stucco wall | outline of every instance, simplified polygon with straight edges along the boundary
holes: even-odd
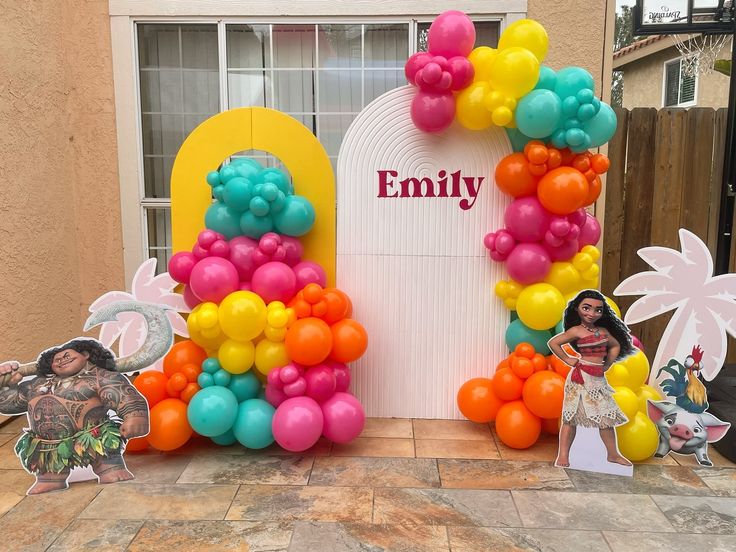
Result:
[[[0,163],[0,307],[0,359],[32,360],[43,347],[80,335],[87,306],[104,291],[123,288],[122,251],[108,8],[107,0],[43,2],[23,2],[0,0],[0,50],[4,59],[0,66],[0,151],[4,162]]]

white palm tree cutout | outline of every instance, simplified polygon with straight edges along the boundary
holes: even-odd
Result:
[[[140,265],[133,278],[131,293],[120,291],[110,291],[97,298],[88,309],[92,313],[105,306],[121,301],[137,301],[164,305],[172,308],[166,312],[175,334],[185,337],[189,337],[185,319],[178,313],[185,313],[191,310],[185,303],[182,295],[174,292],[174,288],[179,284],[171,278],[167,272],[157,275],[155,273],[157,258],[150,258]],[[147,330],[144,318],[136,313],[124,312],[118,315],[118,320],[102,323],[98,340],[110,348],[119,337],[117,357],[125,357],[137,351],[145,340]],[[162,370],[163,359],[159,359],[156,363],[145,370]]]
[[[713,275],[713,263],[709,249],[701,239],[687,229],[679,229],[681,251],[657,246],[641,248],[637,254],[654,269],[627,277],[614,291],[615,295],[644,295],[633,303],[626,313],[624,319],[627,324],[634,324],[657,316],[671,310],[676,309],[662,336],[652,366],[653,375],[673,357],[682,362],[696,344],[701,346],[705,353],[701,364],[703,377],[710,382],[722,368],[727,352],[727,333],[736,337],[736,274]]]

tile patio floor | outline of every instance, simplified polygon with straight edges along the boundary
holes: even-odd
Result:
[[[467,422],[396,419],[369,419],[363,435],[347,446],[320,442],[306,453],[292,454],[275,448],[250,452],[239,446],[221,448],[202,438],[172,453],[128,454],[128,464],[136,481],[105,486],[90,482],[72,484],[71,490],[29,498],[24,493],[33,479],[21,469],[12,448],[25,419],[17,419],[0,428],[0,550],[212,551],[227,550],[268,551],[448,551],[461,552],[541,550],[648,551],[736,551],[736,466],[710,449],[716,468],[700,468],[691,460],[669,458],[636,465],[633,479],[554,468],[555,440],[549,436],[527,451],[513,451],[500,443],[489,426]]]

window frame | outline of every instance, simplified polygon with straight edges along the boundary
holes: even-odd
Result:
[[[698,97],[699,74],[697,72],[695,76],[693,100],[685,102],[679,102],[682,83],[682,63],[684,59],[683,55],[664,61],[662,67],[662,108],[682,108],[693,107],[697,105]],[[671,105],[666,105],[667,89],[667,66],[675,63],[675,62],[679,63],[680,69],[678,83],[678,103]]]

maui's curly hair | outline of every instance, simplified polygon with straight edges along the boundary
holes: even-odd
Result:
[[[578,311],[578,307],[584,299],[595,299],[602,302],[602,306],[603,312],[601,317],[594,325],[604,328],[617,340],[620,346],[620,351],[619,355],[615,360],[617,361],[634,354],[635,350],[628,327],[618,318],[616,314],[608,304],[604,296],[599,291],[588,289],[580,292],[575,298],[571,300],[564,312],[563,323],[565,332],[570,328],[581,324],[581,319]],[[573,348],[577,349],[573,343]]]
[[[76,338],[64,344],[46,350],[41,353],[37,360],[37,367],[38,373],[44,376],[54,375],[51,367],[54,355],[61,351],[68,349],[74,350],[80,353],[89,353],[89,362],[98,367],[109,370],[114,371],[116,362],[115,357],[112,351],[104,346],[97,340],[86,338]]]

